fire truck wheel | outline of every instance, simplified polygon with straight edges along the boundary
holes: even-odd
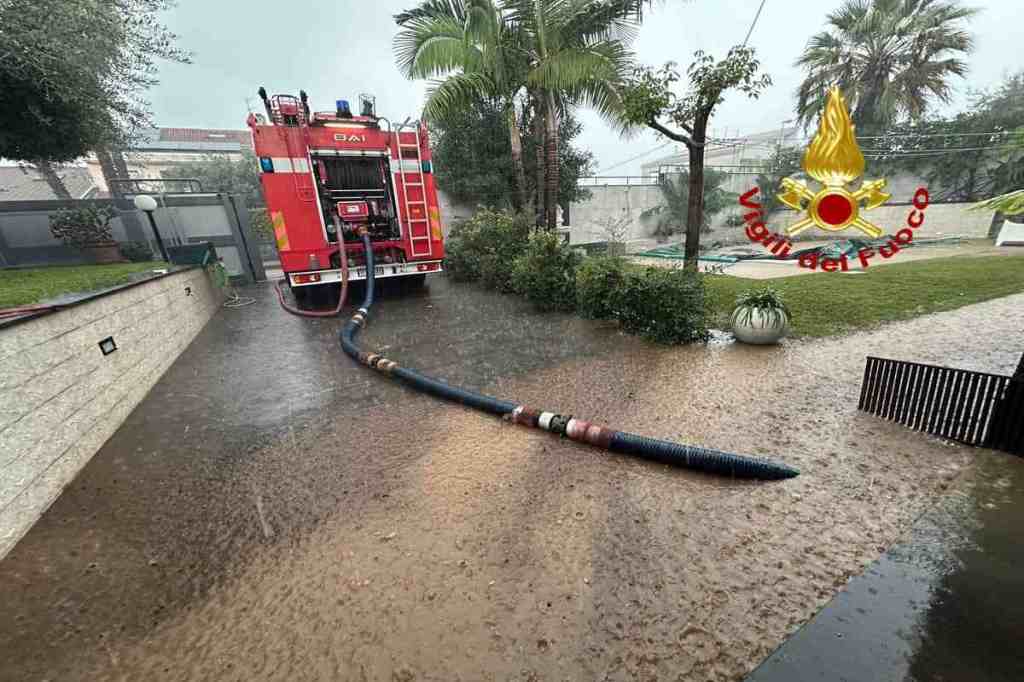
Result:
[[[418,274],[405,277],[404,280],[407,290],[416,290],[422,288],[425,284],[426,278],[426,274]]]

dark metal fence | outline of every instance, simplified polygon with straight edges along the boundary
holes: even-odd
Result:
[[[859,403],[859,409],[931,434],[967,444],[993,448],[1024,455],[1024,381],[1001,375],[868,356],[866,363]]]
[[[230,275],[258,281],[265,280],[263,262],[245,197],[237,195],[186,192],[178,194],[154,195],[159,205],[153,216],[168,246],[211,242],[216,249]],[[152,232],[149,226],[142,227],[141,214],[129,199],[113,200],[60,200],[5,202],[0,199],[0,267],[29,267],[70,264],[85,264],[91,262],[82,252],[65,245],[53,236],[49,228],[50,215],[59,209],[93,207],[115,207],[118,215],[111,222],[113,238],[118,242],[135,241],[150,243]]]

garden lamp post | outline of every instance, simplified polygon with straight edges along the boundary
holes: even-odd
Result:
[[[153,215],[158,206],[157,202],[150,195],[136,195],[133,201],[136,208],[146,213],[154,234],[162,257],[164,261],[169,263],[169,259],[159,231]]]

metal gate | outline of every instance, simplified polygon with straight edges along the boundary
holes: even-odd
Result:
[[[930,434],[971,445],[993,448],[1016,454],[1024,454],[1024,355],[1014,377],[869,356],[866,361],[858,409]]]
[[[118,214],[111,222],[112,235],[117,242],[148,242],[154,254],[159,257],[151,227],[142,212],[136,209],[132,200],[135,194],[145,193],[153,196],[159,206],[152,215],[167,246],[212,242],[229,274],[253,281],[260,281],[266,278],[248,208],[243,196],[213,193],[182,193],[144,192],[141,188],[134,193],[126,192],[116,199],[54,200],[0,202],[0,266],[27,266],[70,265],[90,262],[80,252],[65,245],[52,235],[49,228],[49,216],[58,210],[90,207],[103,208],[115,207]]]
[[[259,246],[259,236],[255,234],[248,205],[245,196],[225,193],[203,192],[197,181],[186,179],[127,179],[114,182],[122,183],[114,206],[127,213],[134,210],[133,198],[139,194],[151,195],[157,202],[158,208],[153,215],[164,238],[169,234],[171,244],[212,243],[230,275],[252,281],[262,281],[266,278]],[[182,183],[192,183],[183,191],[166,191]],[[151,240],[150,230],[147,225],[144,230]]]

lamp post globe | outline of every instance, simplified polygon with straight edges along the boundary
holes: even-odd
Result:
[[[169,262],[168,256],[153,214],[159,205],[152,196],[139,194],[134,197],[133,202],[136,208],[146,213],[148,219],[157,242],[162,258],[165,262]]]
[[[134,196],[133,203],[137,209],[147,212],[151,212],[157,209],[158,205],[154,198],[149,195],[140,195],[142,194]]]

